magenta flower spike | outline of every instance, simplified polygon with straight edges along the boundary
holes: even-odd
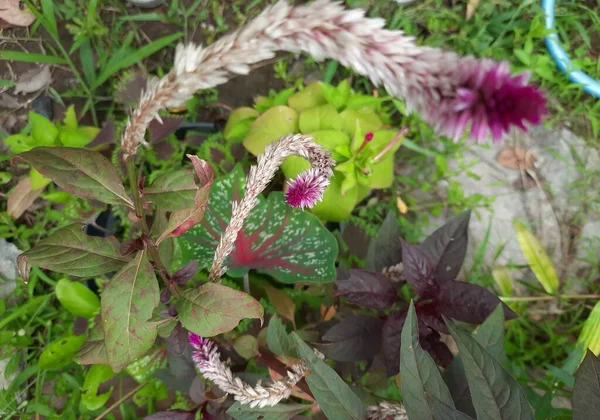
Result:
[[[532,86],[527,84],[529,77],[528,72],[517,75],[512,75],[506,62],[499,63],[488,60],[483,60],[478,62],[463,82],[459,84],[451,105],[447,106],[449,112],[441,114],[437,126],[439,132],[452,138],[456,141],[460,138],[467,125],[470,123],[470,138],[481,144],[490,132],[494,143],[499,142],[503,136],[513,125],[527,132],[526,123],[535,124],[540,124],[547,112],[546,101],[541,91]]]
[[[288,188],[285,197],[286,202],[292,207],[304,209],[305,208],[312,208],[316,203],[322,199],[325,190],[329,184],[329,179],[320,171],[314,168],[308,170],[301,173],[293,180],[288,182]]]

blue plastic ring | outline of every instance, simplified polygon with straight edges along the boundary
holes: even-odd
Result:
[[[569,57],[559,44],[559,40],[556,32],[552,32],[551,34],[545,37],[545,44],[550,54],[557,66],[562,72],[566,73],[571,82],[582,85],[584,91],[600,99],[600,82],[591,78],[584,72],[577,70],[572,70],[572,66]],[[545,14],[545,23],[546,29],[554,30],[554,18],[555,0],[542,0],[541,4]]]

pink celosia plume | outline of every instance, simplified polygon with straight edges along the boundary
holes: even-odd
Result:
[[[288,188],[285,195],[285,199],[288,204],[293,207],[302,209],[307,208],[312,208],[316,203],[322,199],[325,190],[329,184],[329,180],[327,176],[317,169],[312,168],[301,173],[294,179],[288,182]]]
[[[139,144],[143,144],[146,127],[163,107],[182,105],[196,90],[210,88],[222,84],[236,74],[248,74],[251,65],[273,57],[277,51],[304,52],[318,60],[328,58],[336,60],[360,74],[369,77],[375,85],[384,86],[390,94],[404,100],[408,110],[417,111],[425,121],[437,127],[439,132],[457,138],[466,127],[471,126],[471,136],[481,141],[490,131],[496,140],[511,126],[524,127],[524,123],[539,123],[545,112],[544,100],[541,93],[525,85],[527,76],[511,76],[506,66],[487,59],[480,60],[473,57],[462,57],[452,52],[417,45],[412,37],[405,36],[401,31],[384,29],[385,20],[377,18],[367,18],[362,9],[345,9],[341,3],[328,0],[317,0],[310,3],[294,6],[281,1],[265,9],[259,16],[237,31],[206,47],[191,45],[177,47],[174,67],[164,78],[151,80],[146,91],[124,130],[122,144],[125,155],[133,155]]]

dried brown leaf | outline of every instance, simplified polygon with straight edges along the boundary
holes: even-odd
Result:
[[[478,6],[480,2],[480,0],[469,0],[466,7],[466,19],[467,21],[471,19],[475,13],[476,9]]]
[[[497,157],[497,160],[502,166],[513,169],[531,169],[536,161],[535,155],[527,149],[519,147],[506,147],[501,150]]]
[[[14,189],[10,192],[7,203],[7,212],[9,216],[16,220],[26,211],[41,194],[44,188],[41,188],[36,190],[32,190],[31,179],[28,177],[21,180]]]
[[[11,25],[18,26],[27,27],[35,21],[35,17],[26,6],[21,7],[23,3],[19,0],[0,0],[0,19]]]
[[[266,292],[270,302],[275,308],[276,312],[284,318],[290,320],[295,330],[295,318],[294,314],[295,312],[296,306],[292,298],[285,293],[281,290],[276,288],[269,285],[265,285],[264,288]]]
[[[14,89],[14,94],[26,94],[36,92],[45,88],[50,84],[52,80],[49,66],[45,65],[45,66],[34,68],[28,71],[21,76]]]

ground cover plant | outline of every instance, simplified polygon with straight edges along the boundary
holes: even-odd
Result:
[[[482,196],[465,197],[455,185],[443,203],[420,203],[410,192],[431,189],[451,175],[445,161],[477,143],[500,142],[508,133],[550,121],[573,119],[583,133],[599,134],[594,102],[580,97],[576,87],[566,89],[535,41],[542,38],[541,16],[532,3],[515,6],[468,3],[466,19],[463,5],[438,1],[403,7],[384,1],[274,3],[167,2],[156,10],[135,12],[119,3],[92,1],[84,16],[80,2],[8,2],[1,23],[26,26],[48,52],[1,51],[4,60],[42,63],[73,74],[80,85],[59,91],[42,83],[56,103],[69,105],[59,117],[37,102],[2,140],[3,208],[2,249],[14,254],[20,280],[2,286],[0,330],[3,388],[0,392],[2,417],[191,419],[196,418],[272,419],[305,418],[366,419],[585,419],[599,417],[600,311],[595,280],[584,293],[571,293],[540,241],[522,221],[514,220],[514,231],[535,282],[523,282],[528,294],[517,293],[508,267],[485,268],[481,262],[483,248],[476,250],[473,267],[464,266],[469,244],[468,228],[477,207],[489,205]],[[232,83],[266,61],[283,88],[260,88],[260,97],[227,106],[214,88]],[[579,34],[578,57],[592,47],[593,13],[578,24],[565,12],[561,32]],[[455,214],[426,236],[425,210],[438,215],[443,208]],[[149,40],[145,23],[169,23],[174,30]],[[145,73],[125,69],[158,52]],[[201,27],[207,46],[195,45],[193,26]],[[3,79],[3,89],[36,87]],[[402,173],[402,163],[415,162],[419,173]],[[307,54],[306,59],[276,56],[284,52]],[[594,61],[585,56],[578,62],[590,72]],[[304,80],[315,70],[322,73],[318,82]],[[46,78],[47,66],[28,77]],[[533,313],[542,306],[547,321]],[[419,36],[417,41],[394,28]]]

